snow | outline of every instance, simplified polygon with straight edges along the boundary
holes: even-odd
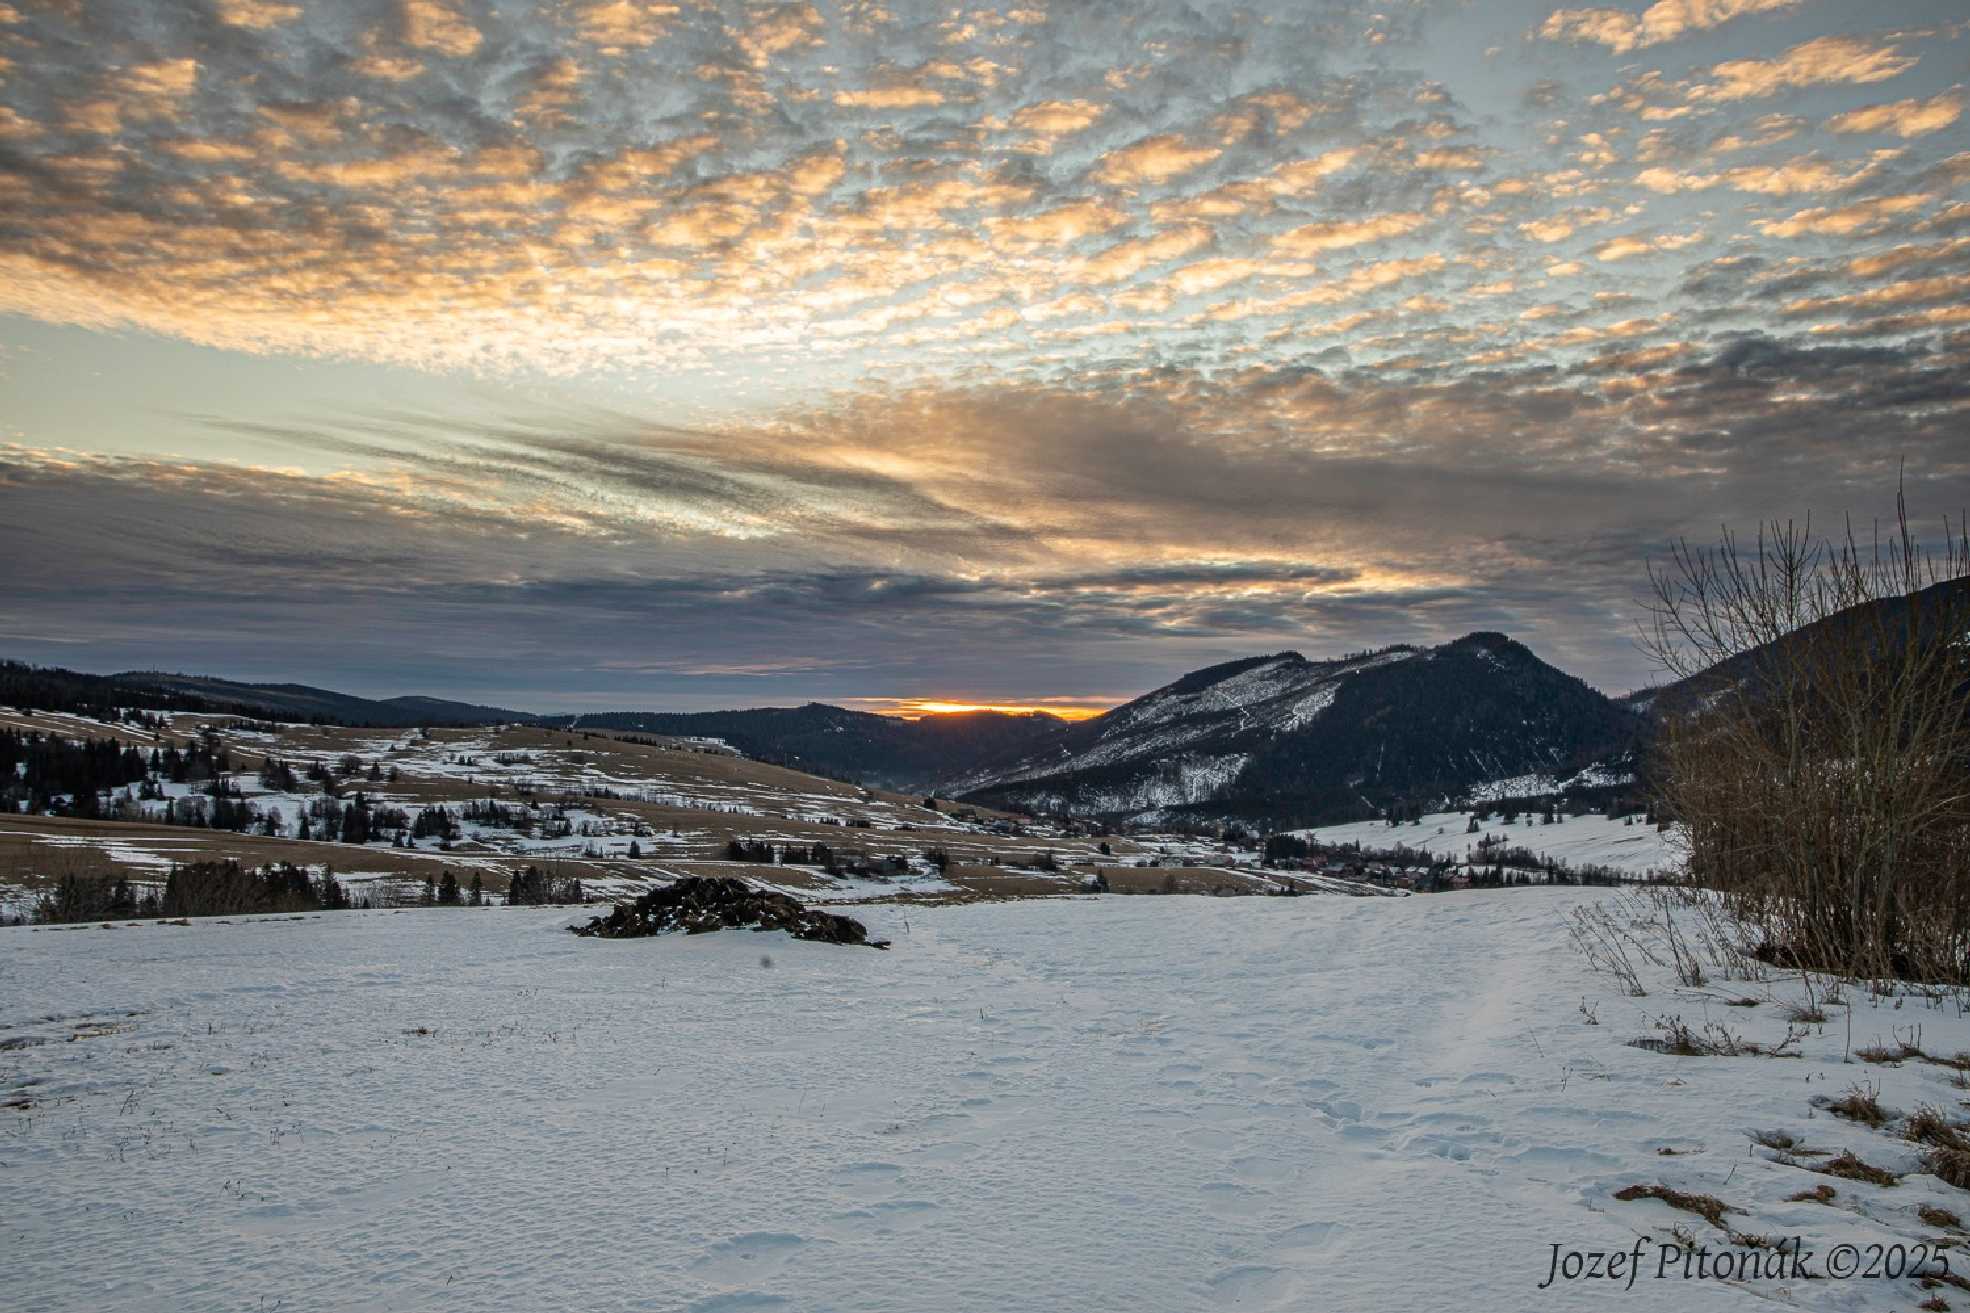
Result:
[[[1497,820],[1482,822],[1479,834],[1468,833],[1468,816],[1462,812],[1426,814],[1419,824],[1388,825],[1385,821],[1369,821],[1319,827],[1294,832],[1319,843],[1341,845],[1358,843],[1368,849],[1389,849],[1399,846],[1435,855],[1448,854],[1462,861],[1476,849],[1479,840],[1488,836],[1503,837],[1508,847],[1522,847],[1575,868],[1604,867],[1637,877],[1679,868],[1682,857],[1676,846],[1677,828],[1660,831],[1637,816],[1612,819],[1601,815],[1563,816],[1551,826],[1526,817],[1508,826]]]
[[[1470,789],[1470,800],[1477,802],[1497,802],[1505,800],[1556,794],[1560,789],[1558,777],[1544,773],[1532,773],[1485,782]]]
[[[932,1312],[983,1309],[1607,1309],[1748,1309],[1761,1297],[1816,1310],[1909,1308],[1924,1295],[1906,1281],[1576,1283],[1541,1291],[1555,1245],[1612,1252],[1680,1224],[1722,1242],[1700,1219],[1613,1192],[1656,1181],[1724,1198],[1744,1231],[1802,1237],[1809,1248],[1921,1236],[1917,1204],[1963,1209],[1967,1196],[1919,1174],[1890,1189],[1832,1180],[1748,1147],[1747,1130],[1771,1127],[1905,1171],[1913,1154],[1884,1135],[1814,1113],[1809,1096],[1871,1078],[1894,1107],[1955,1103],[1944,1068],[1846,1063],[1842,1025],[1815,1027],[1798,1059],[1683,1059],[1628,1046],[1664,1010],[1775,1035],[1785,983],[1687,990],[1652,975],[1650,998],[1626,999],[1567,947],[1562,915],[1598,891],[1531,889],[1396,899],[1106,898],[858,910],[895,949],[881,954],[742,932],[619,943],[575,940],[567,910],[438,910],[0,933],[0,1181],[6,1182],[7,1306],[27,1310],[629,1309]],[[1970,1048],[1970,1026],[1952,1012],[1852,999],[1854,1044],[1920,1020],[1931,1051]],[[1821,1181],[1839,1187],[1833,1206],[1784,1200]]]
[[[1111,788],[1083,788],[1070,795],[1051,790],[1033,789],[1020,791],[1015,795],[1022,804],[1038,812],[1133,812],[1137,819],[1161,814],[1164,809],[1210,800],[1236,779],[1250,757],[1245,753],[1181,755],[1161,760],[1155,772]]]
[[[1286,711],[1280,722],[1280,732],[1288,732],[1299,729],[1310,723],[1334,703],[1339,691],[1339,681],[1332,681],[1321,685],[1292,704]]]
[[[1280,657],[1257,665],[1194,691],[1148,699],[1125,711],[1128,730],[1198,715],[1221,713],[1255,706],[1279,698],[1306,681],[1306,666],[1296,658]]]
[[[1416,649],[1396,648],[1354,659],[1310,663],[1290,655],[1272,658],[1202,688],[1182,693],[1159,692],[1111,713],[1098,740],[1084,752],[1036,756],[1007,771],[965,779],[957,788],[959,792],[1129,763],[1166,762],[1184,755],[1204,762],[1232,760],[1228,755],[1209,756],[1193,746],[1258,729],[1275,736],[1303,729],[1333,704],[1343,681],[1355,673],[1415,657]],[[1201,791],[1170,788],[1168,783],[1145,782],[1142,791],[1110,792],[1072,799],[1074,811],[1117,811],[1140,810],[1208,800],[1220,784]],[[1023,792],[1016,794],[1028,807],[1063,808],[1064,800],[1056,793]]]
[[[1475,786],[1469,791],[1470,800],[1477,802],[1496,802],[1514,799],[1555,795],[1571,788],[1587,788],[1617,786],[1632,783],[1635,778],[1631,772],[1617,770],[1604,764],[1593,764],[1567,777],[1546,773],[1533,773],[1494,780]]]

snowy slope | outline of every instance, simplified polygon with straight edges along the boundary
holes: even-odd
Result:
[[[1448,854],[1462,861],[1484,837],[1502,837],[1510,847],[1522,847],[1575,868],[1597,865],[1637,876],[1673,870],[1682,864],[1675,827],[1661,831],[1638,816],[1612,819],[1599,815],[1562,817],[1552,825],[1541,825],[1536,817],[1524,818],[1509,826],[1496,819],[1483,823],[1479,834],[1468,834],[1468,816],[1458,812],[1427,814],[1420,823],[1391,826],[1381,820],[1312,828],[1295,832],[1324,844],[1359,844],[1368,849],[1389,849],[1398,845],[1434,855]]]
[[[1313,661],[1290,651],[1204,668],[1101,716],[1068,728],[1041,749],[970,775],[957,787],[966,797],[1045,813],[1160,820],[1184,809],[1201,818],[1235,817],[1267,826],[1362,814],[1396,803],[1445,803],[1491,781],[1536,777],[1593,787],[1616,781],[1577,773],[1594,761],[1622,758],[1632,747],[1640,722],[1630,713],[1500,633],[1481,632],[1429,649],[1401,647],[1339,660]]]
[[[1540,1292],[1554,1244],[1613,1251],[1701,1220],[1613,1192],[1654,1181],[1723,1196],[1743,1228],[1829,1243],[1918,1236],[1917,1204],[1963,1209],[1967,1195],[1918,1174],[1889,1189],[1841,1181],[1833,1205],[1784,1201],[1826,1178],[1747,1149],[1747,1129],[1776,1127],[1907,1171],[1913,1157],[1878,1134],[1813,1114],[1808,1096],[1871,1077],[1897,1107],[1954,1100],[1942,1069],[1847,1065],[1839,1026],[1818,1027],[1800,1059],[1679,1059],[1627,1046],[1664,1009],[1698,1017],[1725,997],[1781,985],[1623,998],[1566,948],[1560,917],[1582,893],[1543,889],[1402,899],[1121,898],[863,910],[895,950],[876,954],[744,933],[659,941],[579,942],[558,911],[400,912],[100,930],[0,930],[0,1199],[6,1206],[5,1307],[33,1313],[175,1310],[657,1310],[911,1313],[1006,1310],[1726,1309],[1785,1302],[1824,1310],[1911,1308],[1925,1295],[1906,1280],[1734,1284],[1646,1279],[1625,1294],[1585,1281]],[[1970,1048],[1970,1027],[1951,1013],[1856,1001],[1855,1043],[1920,1020],[1932,1050]],[[1728,1018],[1761,1033],[1782,1027],[1771,1002]]]
[[[1230,664],[1231,673],[1215,678],[1215,670],[1200,671],[1105,715],[1090,743],[1056,749],[1004,772],[993,782],[1004,783],[1091,770],[1120,763],[1156,759],[1167,760],[1205,743],[1255,731],[1277,733],[1303,728],[1333,703],[1339,682],[1352,674],[1416,655],[1415,649],[1399,648],[1353,660],[1310,662],[1295,652]],[[1142,805],[1167,805],[1171,801],[1200,801],[1211,795],[1207,790],[1191,790],[1194,796],[1155,799]]]

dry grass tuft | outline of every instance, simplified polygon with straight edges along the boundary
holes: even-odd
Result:
[[[1849,1151],[1844,1152],[1813,1170],[1828,1175],[1890,1188],[1897,1184],[1900,1178],[1895,1174],[1867,1163]]]
[[[1920,1108],[1905,1119],[1903,1129],[1905,1137],[1912,1141],[1937,1148],[1970,1148],[1970,1137],[1965,1136],[1970,1130],[1970,1123],[1952,1121],[1941,1109],[1931,1106]]]
[[[1929,1148],[1923,1159],[1925,1168],[1946,1183],[1960,1189],[1970,1189],[1970,1123],[1953,1121],[1940,1109],[1925,1106],[1905,1119],[1903,1130],[1906,1138]]]
[[[1701,1216],[1720,1229],[1725,1229],[1723,1218],[1726,1213],[1744,1211],[1725,1204],[1713,1196],[1691,1194],[1663,1185],[1634,1185],[1615,1192],[1613,1198],[1626,1202],[1641,1199],[1657,1199],[1672,1207]]]
[[[1827,1101],[1823,1106],[1831,1113],[1849,1120],[1875,1127],[1880,1127],[1892,1119],[1892,1115],[1879,1104],[1878,1087],[1855,1085],[1844,1095],[1838,1099]]]
[[[1899,1045],[1874,1044],[1853,1049],[1853,1056],[1864,1062],[1880,1065],[1898,1065],[1911,1056]]]
[[[1923,1159],[1925,1168],[1947,1184],[1959,1189],[1970,1190],[1970,1147],[1938,1147],[1930,1151]]]
[[[1801,1191],[1788,1197],[1786,1202],[1814,1202],[1824,1204],[1830,1204],[1836,1196],[1837,1192],[1833,1186],[1821,1184],[1811,1189]]]
[[[1918,1207],[1917,1216],[1926,1224],[1934,1227],[1951,1228],[1960,1228],[1962,1224],[1958,1215],[1948,1210],[1931,1205],[1925,1204]]]

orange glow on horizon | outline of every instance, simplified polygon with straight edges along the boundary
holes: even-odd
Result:
[[[906,718],[990,711],[1008,714],[1044,713],[1069,721],[1089,719],[1112,709],[1112,703],[1057,703],[1011,704],[946,700],[893,699],[856,699],[867,704],[867,709],[879,714]]]

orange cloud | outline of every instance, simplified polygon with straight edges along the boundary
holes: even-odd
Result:
[[[1625,235],[1603,241],[1593,248],[1593,255],[1602,262],[1615,262],[1643,255],[1682,249],[1701,240],[1701,234],[1666,234],[1657,236]]]
[[[1842,207],[1804,209],[1783,220],[1760,220],[1755,226],[1766,235],[1786,238],[1804,235],[1840,236],[1864,235],[1888,227],[1896,218],[1922,208],[1934,198],[1928,194],[1906,194],[1873,198]]]
[[[1089,127],[1103,115],[1105,109],[1096,102],[1085,100],[1047,100],[1024,106],[1014,112],[1010,122],[1014,128],[1049,138],[1071,135]]]
[[[1692,31],[1713,28],[1738,17],[1793,8],[1800,0],[1659,0],[1640,14],[1606,8],[1557,10],[1540,27],[1539,35],[1551,40],[1583,41],[1603,44],[1617,54],[1674,40]]]
[[[286,3],[282,0],[218,0],[217,13],[221,21],[232,26],[253,30],[265,30],[293,20],[303,12],[300,4]]]
[[[838,91],[834,97],[834,103],[843,107],[881,109],[914,108],[940,105],[945,100],[941,92],[930,88],[906,86]]]
[[[1962,116],[1966,99],[1960,90],[1951,90],[1927,99],[1910,99],[1864,107],[1833,116],[1825,125],[1836,133],[1891,133],[1906,139],[1929,134],[1951,126]]]
[[[403,0],[401,11],[404,43],[411,47],[453,57],[469,56],[478,49],[483,39],[478,29],[466,18],[444,0]]]
[[[1015,243],[1061,245],[1111,230],[1127,221],[1127,214],[1111,205],[1094,201],[1076,201],[1031,214],[988,218],[985,227],[999,240]]]
[[[1110,283],[1135,276],[1147,268],[1173,260],[1209,245],[1212,239],[1211,230],[1204,225],[1191,224],[1112,246],[1085,261],[1079,267],[1079,281],[1095,284]]]
[[[681,12],[679,6],[664,0],[597,0],[574,10],[574,26],[582,38],[600,47],[605,54],[619,53],[625,49],[650,47],[661,37],[669,20]]]
[[[1341,249],[1411,233],[1423,226],[1426,217],[1416,212],[1396,212],[1359,220],[1338,220],[1312,223],[1293,229],[1274,238],[1272,244],[1274,249],[1290,256],[1307,256],[1330,250]]]
[[[1189,172],[1219,157],[1223,153],[1219,147],[1189,145],[1178,134],[1162,134],[1143,139],[1105,155],[1095,170],[1095,177],[1106,183],[1123,186],[1144,183],[1161,183]]]
[[[1879,45],[1851,36],[1827,36],[1800,43],[1771,61],[1750,59],[1729,61],[1712,66],[1708,74],[1717,81],[1691,88],[1690,98],[1697,101],[1726,102],[1768,96],[1784,90],[1822,84],[1870,84],[1894,78],[1917,64],[1919,56],[1903,55],[1893,43]]]

